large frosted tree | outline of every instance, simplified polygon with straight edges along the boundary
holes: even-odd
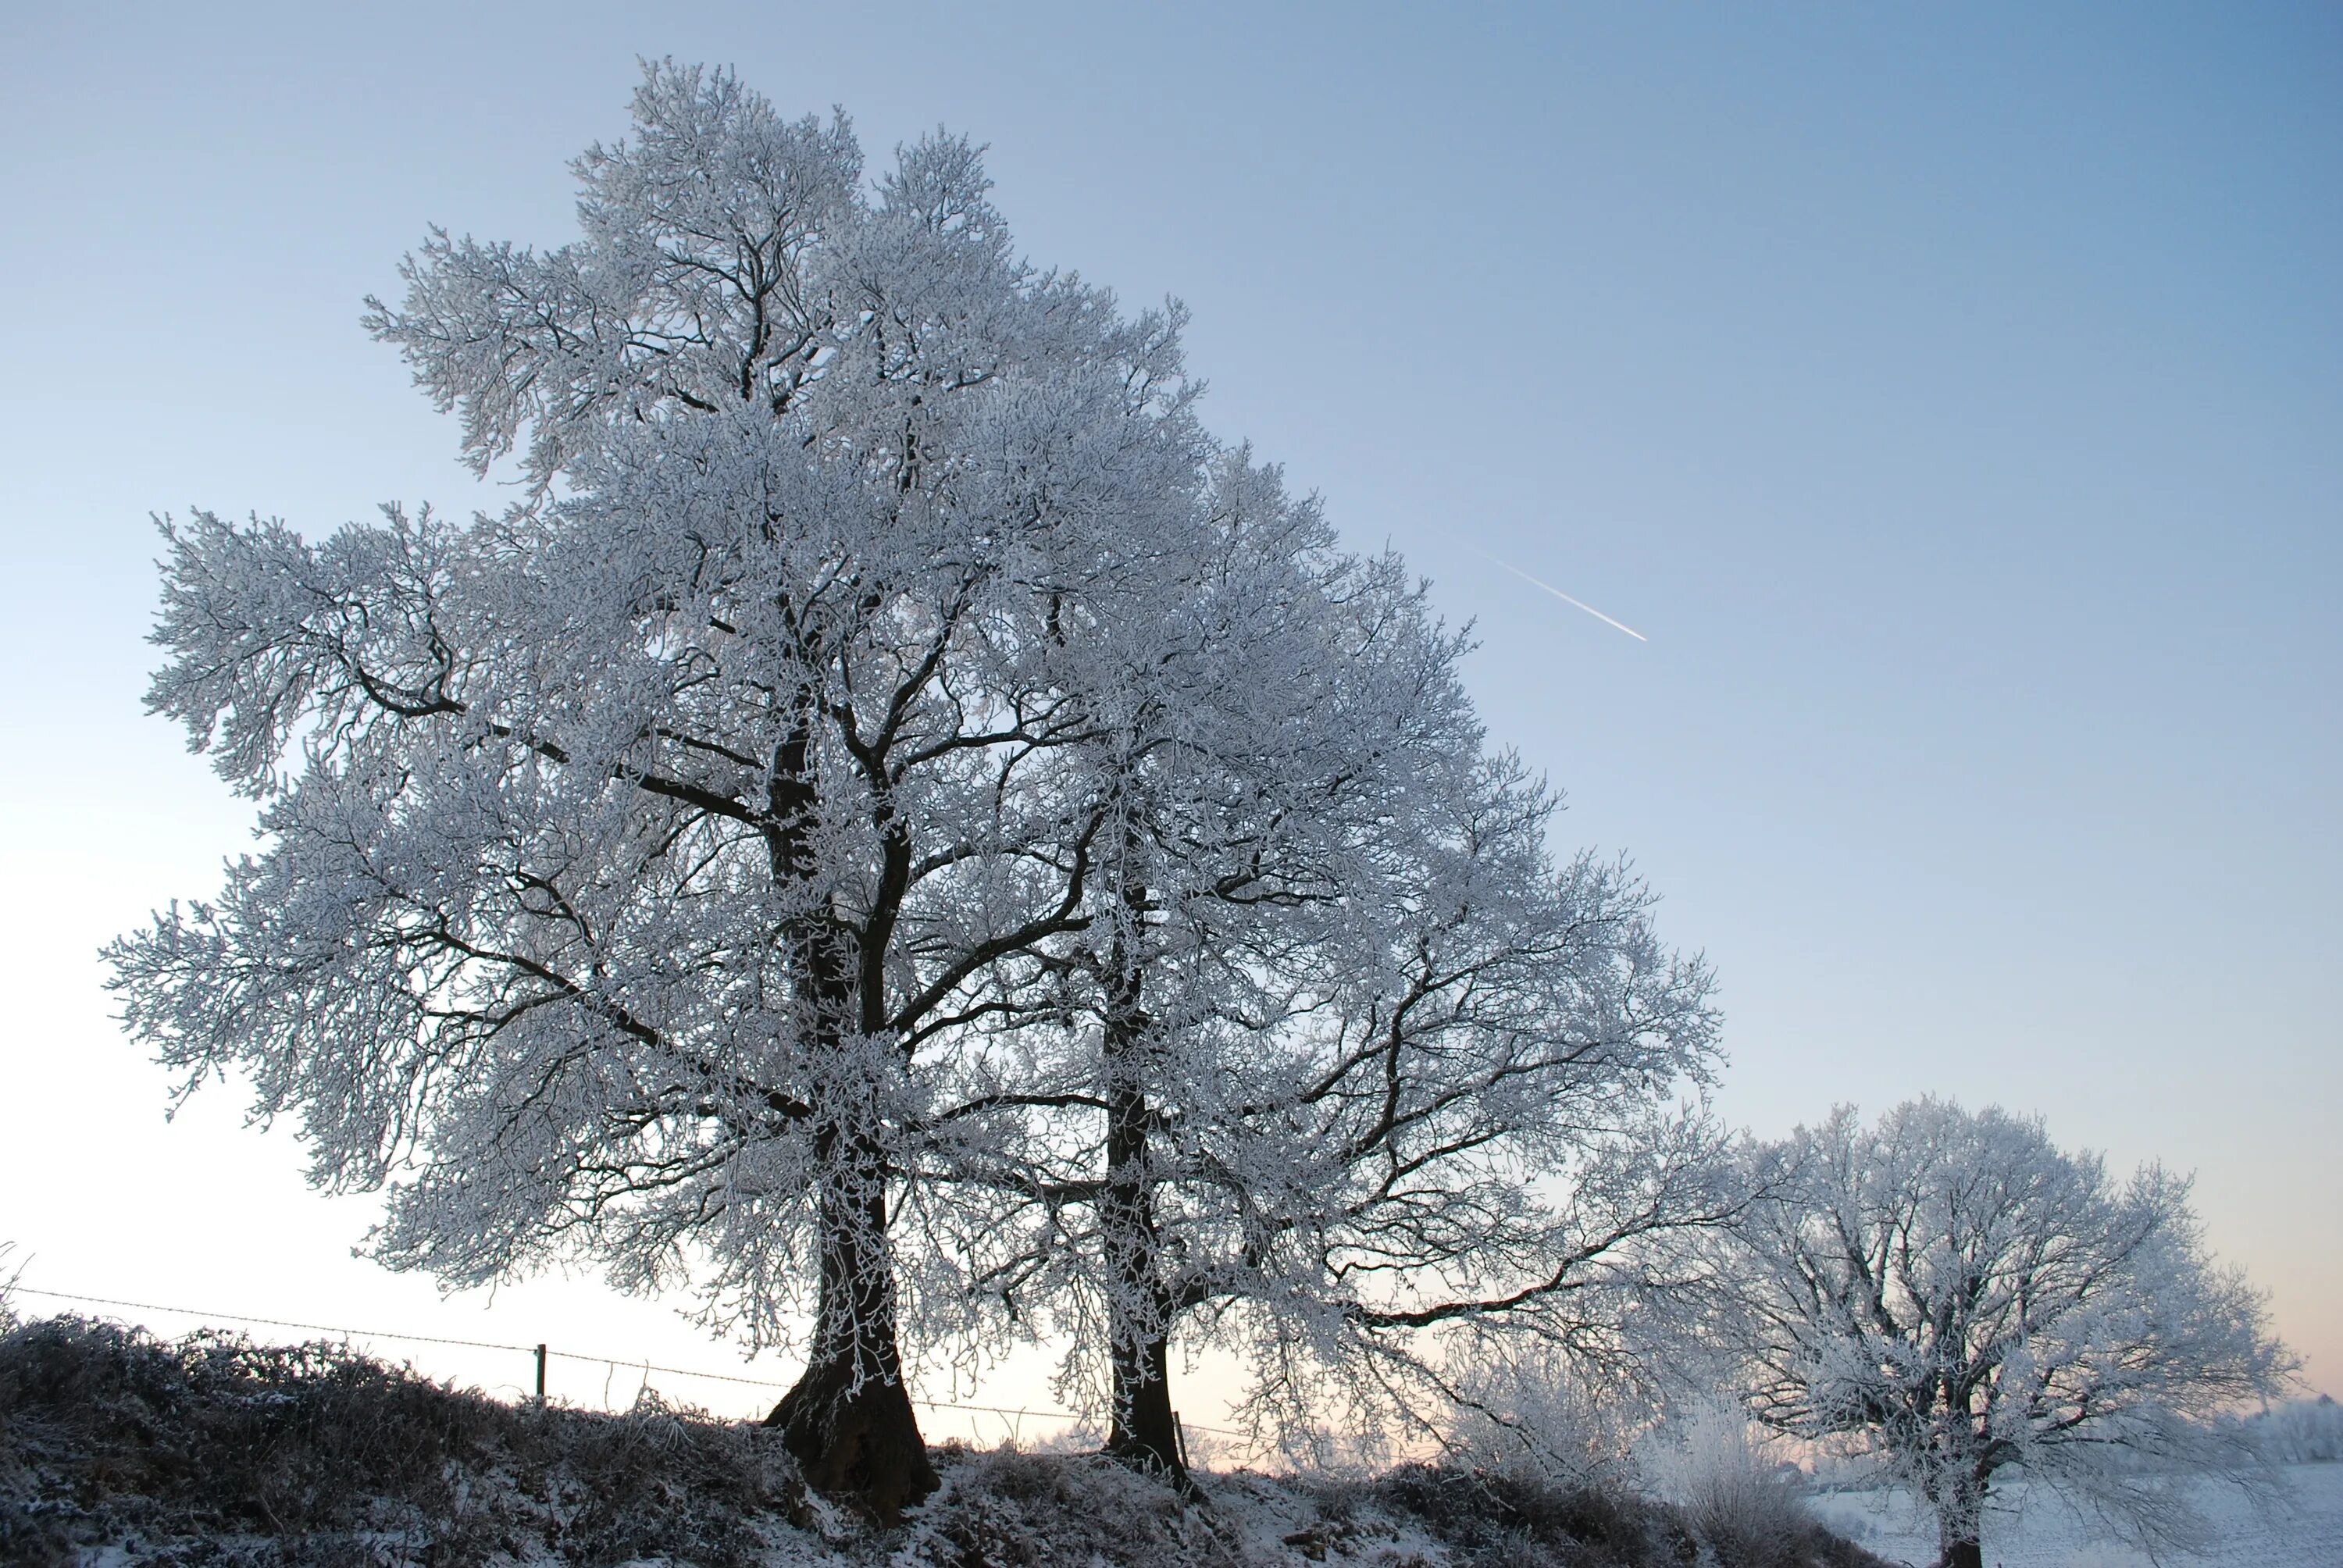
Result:
[[[153,705],[260,804],[264,843],[213,900],[172,910],[109,950],[129,1027],[192,1076],[242,1068],[264,1112],[301,1115],[321,1181],[391,1188],[379,1255],[458,1282],[487,1280],[563,1247],[602,1259],[628,1284],[696,1273],[713,1314],[755,1341],[782,1338],[810,1295],[809,1368],[775,1414],[813,1481],[891,1511],[934,1483],[906,1392],[898,1332],[907,1306],[933,1332],[964,1299],[946,1253],[895,1254],[890,1216],[920,1128],[950,1120],[950,1058],[1021,961],[1081,924],[1109,804],[1066,759],[1098,722],[1057,626],[1137,624],[1161,608],[1126,596],[1158,580],[1129,561],[1188,541],[1199,456],[1170,319],[1122,319],[1098,293],[1014,263],[970,150],[950,138],[921,142],[868,195],[844,126],[785,121],[729,76],[658,67],[637,95],[633,136],[579,160],[581,239],[546,254],[436,236],[408,268],[406,301],[369,318],[462,425],[476,466],[523,448],[527,501],[465,526],[397,511],[311,544],[283,524],[198,518],[170,530]]]
[[[263,1113],[302,1120],[319,1182],[388,1192],[376,1255],[466,1285],[564,1257],[594,1261],[627,1287],[692,1286],[711,1325],[805,1353],[805,1372],[771,1416],[813,1483],[890,1514],[935,1484],[908,1392],[907,1358],[1041,1325],[1071,1331],[1123,1458],[1176,1472],[1169,1348],[1182,1328],[1228,1334],[1255,1352],[1264,1424],[1294,1423],[1331,1387],[1385,1413],[1449,1392],[1443,1338],[1515,1330],[1589,1349],[1658,1232],[1715,1217],[1697,1181],[1707,1130],[1663,1108],[1714,1052],[1705,972],[1657,943],[1646,890],[1616,865],[1549,851],[1553,800],[1484,739],[1456,672],[1462,651],[1394,557],[1351,558],[1272,470],[1201,434],[1172,309],[1127,317],[1100,291],[1018,262],[968,146],[932,136],[870,183],[844,124],[784,120],[729,75],[649,69],[628,138],[578,160],[579,237],[546,253],[433,234],[367,322],[460,424],[466,460],[518,481],[511,508],[461,523],[397,508],[323,537],[202,513],[169,528],[153,706],[258,805],[261,842],[212,900],[172,908],[108,950],[126,1024],[193,1081],[240,1071]]]

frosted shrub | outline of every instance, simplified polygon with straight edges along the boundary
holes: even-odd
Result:
[[[1640,1416],[1615,1391],[1604,1390],[1555,1357],[1485,1362],[1463,1380],[1465,1402],[1447,1436],[1452,1452],[1476,1469],[1507,1473],[1564,1489],[1616,1489],[1632,1483],[1634,1470],[1628,1450]]]
[[[1748,1549],[1795,1537],[1812,1528],[1794,1466],[1785,1463],[1735,1406],[1716,1399],[1698,1402],[1680,1418],[1651,1432],[1635,1451],[1644,1482],[1660,1496],[1684,1510],[1687,1522],[1703,1539],[1722,1550]]]

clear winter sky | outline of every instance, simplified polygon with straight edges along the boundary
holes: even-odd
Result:
[[[2343,10],[2332,5],[907,6],[848,5],[116,6],[0,6],[0,526],[8,607],[0,626],[0,1230],[45,1288],[725,1368],[732,1358],[666,1310],[557,1279],[453,1302],[349,1257],[368,1208],[309,1193],[289,1131],[244,1132],[235,1091],[208,1090],[166,1125],[167,1084],[110,1023],[95,950],[168,898],[206,894],[249,819],[168,726],[143,715],[156,509],[277,513],[316,535],[396,497],[463,511],[488,499],[454,462],[456,435],[356,318],[428,225],[548,245],[570,234],[569,156],[623,131],[638,55],[729,64],[792,113],[845,106],[873,157],[940,121],[982,141],[1021,247],[1144,302],[1181,295],[1213,427],[1284,462],[1357,546],[1401,548],[1482,639],[1469,673],[1491,729],[1568,789],[1564,840],[1630,850],[1665,897],[1665,930],[1714,961],[1729,1020],[1725,1113],[1775,1136],[1845,1100],[1873,1110],[1926,1091],[2044,1113],[2060,1142],[2192,1171],[2212,1244],[2261,1283],[2317,1386],[2343,1387]],[[624,1401],[637,1376],[556,1365],[557,1391]],[[522,1364],[420,1347],[423,1364],[509,1385]],[[1645,633],[1635,641],[1492,564],[1493,555]],[[746,1410],[757,1392],[675,1382],[672,1392]],[[1049,1398],[1027,1380],[994,1379],[1009,1403]]]

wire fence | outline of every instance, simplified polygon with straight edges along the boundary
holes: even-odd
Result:
[[[558,1360],[642,1372],[646,1378],[657,1374],[780,1392],[790,1383],[735,1373],[664,1365],[646,1360],[558,1349],[543,1342],[531,1345],[489,1342],[289,1320],[259,1315],[177,1306],[35,1288],[18,1282],[7,1286],[6,1294],[116,1309],[182,1316],[200,1322],[255,1325],[338,1336],[345,1340],[375,1340],[508,1353],[535,1358],[536,1397],[545,1397],[547,1362]],[[1024,1420],[1057,1422],[1071,1429],[1088,1419],[1078,1412],[1031,1406],[1012,1407],[913,1397],[911,1402],[926,1410],[999,1416],[1009,1423],[1012,1441],[1021,1437]],[[1242,1432],[1186,1422],[1187,1430],[1242,1440]]]

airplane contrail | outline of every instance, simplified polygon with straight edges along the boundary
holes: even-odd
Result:
[[[1484,558],[1544,591],[1640,641],[1649,642],[1648,638],[1613,618],[1502,559],[1483,551]]]

